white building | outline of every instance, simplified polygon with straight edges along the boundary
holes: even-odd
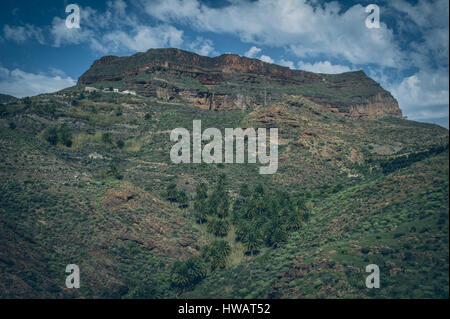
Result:
[[[88,87],[87,85],[84,90],[88,92],[94,92],[98,91],[98,89],[93,87]]]
[[[122,91],[121,93],[125,94],[136,95],[136,92],[131,90],[124,90],[126,91]]]

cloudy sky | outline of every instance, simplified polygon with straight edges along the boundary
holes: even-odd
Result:
[[[151,48],[175,47],[195,52],[202,55],[215,56],[225,53],[233,53],[287,66],[291,68],[323,73],[337,73],[362,69],[396,97],[405,115],[414,120],[437,123],[448,128],[449,114],[449,0],[337,1],[299,0],[230,0],[226,1],[200,0],[120,0],[102,1],[72,0],[2,1],[0,32],[0,92],[20,97],[55,91],[75,84],[77,79],[95,60],[105,55],[128,55]],[[81,8],[80,29],[68,29],[65,24],[67,14],[64,9],[73,2]],[[367,28],[365,22],[368,14],[365,9],[371,3],[380,7],[380,28]]]

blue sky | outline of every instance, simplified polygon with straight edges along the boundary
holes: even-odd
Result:
[[[298,0],[217,1],[185,0],[146,0],[74,1],[53,0],[29,1],[2,1],[0,32],[0,92],[20,97],[55,91],[75,84],[77,79],[95,60],[105,55],[123,56],[157,47],[176,47],[210,56],[231,53],[252,57],[298,69],[324,73],[336,73],[362,69],[396,97],[405,115],[414,120],[437,123],[448,128],[449,82],[449,21],[449,0],[421,1],[336,1]],[[80,29],[67,29],[65,7],[72,2],[80,7]],[[365,7],[372,3],[380,6],[380,28],[367,28]]]

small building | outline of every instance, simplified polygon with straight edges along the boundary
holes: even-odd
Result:
[[[135,97],[136,93],[137,92],[130,90],[126,90],[120,93],[134,95]]]
[[[88,87],[87,85],[84,90],[88,92],[94,92],[99,91],[98,89],[93,87]]]
[[[119,93],[119,89],[113,88],[113,92],[118,93]]]

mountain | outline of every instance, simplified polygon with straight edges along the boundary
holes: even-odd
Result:
[[[94,62],[90,69],[78,79],[78,85],[95,85],[131,89],[143,96],[160,98],[178,102],[184,101],[205,109],[216,110],[253,109],[280,100],[287,95],[301,95],[316,103],[325,104],[348,115],[376,117],[388,115],[401,116],[401,111],[396,100],[376,82],[365,75],[363,71],[349,72],[336,75],[318,74],[297,70],[232,54],[226,54],[212,58],[177,49],[151,49],[145,53],[138,53],[129,57],[106,56]]]
[[[405,120],[393,97],[362,72],[328,75],[303,72],[232,55],[210,58],[175,49],[157,49],[127,57],[103,57],[79,78],[78,85],[56,92],[0,104],[0,274],[0,298],[45,298],[448,298],[448,217],[449,173],[448,130],[439,126]],[[170,158],[170,132],[177,127],[192,130],[193,120],[202,120],[202,128],[278,128],[278,171],[271,175],[259,175],[260,163],[174,164]],[[80,266],[81,289],[65,288],[66,268],[70,263]],[[367,289],[365,266],[375,264],[380,267],[381,289]]]
[[[0,103],[3,103],[8,102],[12,100],[16,99],[16,97],[10,95],[4,94],[0,94]]]

